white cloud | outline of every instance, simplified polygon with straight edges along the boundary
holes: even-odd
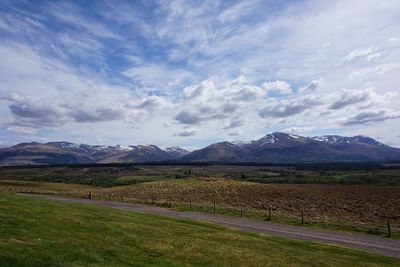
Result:
[[[53,136],[64,133],[72,138],[98,136],[99,140],[122,143],[139,142],[180,143],[174,139],[200,142],[220,140],[221,133],[251,139],[256,135],[266,134],[263,126],[268,122],[269,130],[308,127],[303,122],[313,122],[322,131],[333,126],[340,131],[360,125],[367,131],[373,127],[373,121],[379,121],[382,130],[376,129],[375,135],[390,136],[386,131],[399,110],[398,80],[400,53],[398,48],[400,32],[397,21],[400,14],[400,2],[395,0],[381,1],[315,1],[274,3],[254,0],[235,3],[223,3],[219,1],[177,1],[171,0],[143,7],[141,3],[115,5],[104,3],[94,5],[90,12],[76,4],[69,3],[37,5],[41,12],[29,12],[10,2],[1,6],[0,27],[5,34],[0,43],[0,102],[0,123],[12,131],[31,131],[34,136],[40,138],[41,131],[27,126],[35,122]],[[178,138],[181,125],[199,125],[195,135]],[[45,111],[51,111],[52,116],[47,116]],[[57,27],[48,27],[53,21]],[[13,7],[4,11],[7,6]]]
[[[375,47],[369,47],[367,48],[359,48],[355,50],[354,50],[347,55],[344,59],[344,61],[349,62],[361,57],[364,57],[369,56],[378,49]],[[369,59],[368,61],[370,61]],[[368,60],[368,57],[367,58]]]
[[[134,95],[127,89],[102,82],[93,77],[87,77],[59,61],[43,57],[28,47],[21,45],[10,45],[0,44],[0,56],[11,59],[8,64],[0,63],[0,71],[7,76],[0,76],[0,82],[2,86],[2,99],[7,103],[9,112],[13,115],[5,124],[11,125],[6,129],[16,132],[33,132],[39,128],[56,129],[62,127],[71,127],[73,122],[84,123],[123,120],[128,115],[133,116],[129,103],[135,99],[136,103],[140,102],[140,97]]]
[[[244,88],[234,94],[232,98],[235,101],[242,102],[240,101],[248,102],[256,100],[264,95],[264,91],[260,88],[256,86],[245,86]]]
[[[241,132],[239,131],[230,131],[226,134],[229,136],[237,136],[241,134]]]
[[[82,14],[83,10],[71,2],[65,2],[61,3],[48,3],[47,11],[53,16],[57,19],[65,23],[67,23],[79,29],[85,30],[88,34],[92,34],[102,38],[111,38],[122,39],[122,36],[112,30],[112,29],[101,23],[96,22],[95,20],[89,19]]]
[[[292,127],[286,128],[281,131],[284,132],[294,134],[301,134],[310,132],[315,130],[316,128],[313,126],[294,126]]]
[[[372,53],[374,54],[369,54],[366,59],[368,62],[377,60],[378,59],[381,57],[381,53]]]
[[[290,94],[292,93],[292,89],[289,83],[282,81],[276,80],[278,81],[270,82],[266,82],[261,85],[262,88],[268,91],[271,91],[276,92],[282,94]]]
[[[149,87],[164,88],[168,88],[182,85],[192,77],[191,73],[185,70],[171,68],[163,64],[147,64],[133,67],[123,72],[124,75],[133,79],[140,83],[141,85]]]
[[[313,80],[308,84],[299,88],[299,93],[306,93],[316,91],[316,90],[324,85],[324,81],[323,78],[320,78],[316,80]]]
[[[163,97],[152,95],[154,96],[149,96],[145,98],[144,99],[137,107],[140,109],[145,109],[151,111],[158,109],[161,109],[169,107],[171,105],[167,99]]]
[[[352,71],[351,72],[348,76],[349,79],[358,79],[368,77],[372,77],[382,76],[387,73],[400,68],[400,64],[381,64],[383,65],[379,65],[372,67],[358,68]]]
[[[208,99],[211,95],[216,90],[215,85],[212,81],[206,80],[204,81],[203,81],[199,84],[189,86],[184,88],[182,92],[182,95],[184,99],[195,99],[204,98],[201,100],[205,100]]]
[[[8,128],[7,126],[7,131],[11,132],[12,133],[25,134],[30,135],[34,134],[38,132],[38,129],[33,128],[29,127],[13,126],[9,126]]]
[[[228,8],[227,8],[220,13],[218,17],[221,22],[224,23],[230,23],[239,19],[245,15],[247,15],[256,8],[257,1],[253,1],[249,0],[248,1],[240,2],[235,4]]]

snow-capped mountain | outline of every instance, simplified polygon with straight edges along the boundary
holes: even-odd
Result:
[[[61,141],[63,142],[50,142],[46,144],[51,145],[52,145],[65,149],[78,149],[79,147],[79,145],[74,143],[67,142]]]
[[[182,161],[193,161],[197,162],[206,161],[233,162],[257,162],[280,163],[319,162],[387,161],[400,160],[400,149],[387,146],[371,138],[363,136],[346,137],[335,135],[330,135],[311,137],[305,137],[297,135],[276,132],[267,135],[257,140],[245,143],[229,142],[220,142],[195,151],[181,158]]]
[[[168,147],[164,150],[167,152],[171,155],[176,156],[178,158],[188,154],[190,152],[180,147],[176,146],[171,146],[173,147]]]
[[[347,137],[335,135],[325,135],[323,136],[317,136],[310,138],[313,140],[326,143],[335,144],[364,144],[376,146],[386,146],[385,144],[381,143],[376,140],[372,138],[360,135],[352,137]]]
[[[170,160],[178,158],[188,153],[188,151],[178,147],[171,148],[164,150],[154,145],[139,145],[135,146],[131,145],[127,146],[119,145],[113,146],[78,144],[62,141],[60,142],[51,142],[43,144],[35,142],[27,143],[22,143],[8,148],[0,149],[0,165],[31,164],[65,164],[88,163],[114,163],[137,162],[155,161]]]
[[[0,149],[0,165],[21,164],[55,164],[78,163],[134,163],[173,160],[180,162],[244,162],[277,163],[324,162],[351,162],[372,161],[376,162],[389,161],[400,161],[400,149],[388,146],[366,136],[359,136],[347,137],[335,135],[328,135],[312,137],[305,137],[297,135],[276,132],[267,135],[257,140],[246,142],[237,141],[231,142],[226,141],[213,144],[206,147],[189,153],[189,152],[179,147],[169,147],[164,150],[155,145],[133,145],[125,146],[119,145],[113,146],[78,144],[66,142],[52,142],[44,144],[34,142],[28,143],[22,143],[8,148]]]

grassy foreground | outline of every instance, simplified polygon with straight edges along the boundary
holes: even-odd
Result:
[[[0,197],[0,266],[189,266],[193,265],[212,266],[400,266],[400,260],[339,247],[253,234],[209,224],[154,216],[90,206],[60,203],[2,193]]]

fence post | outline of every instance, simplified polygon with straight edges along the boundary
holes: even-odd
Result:
[[[213,204],[213,212],[215,215],[216,211],[216,202],[214,199]]]
[[[388,217],[387,219],[387,223],[388,237],[391,238],[391,227],[390,222]]]
[[[241,208],[240,212],[240,216],[243,217],[243,206],[241,203],[240,208]]]
[[[304,222],[304,211],[301,211],[301,223],[303,226]]]
[[[192,208],[192,202],[190,198],[189,203],[189,207],[191,211]]]
[[[172,201],[173,200],[169,199],[169,207],[172,207]]]
[[[267,220],[270,221],[272,220],[272,210],[270,205],[268,208],[268,216]]]

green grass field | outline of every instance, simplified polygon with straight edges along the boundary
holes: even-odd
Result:
[[[204,223],[171,219],[158,216],[140,214],[84,205],[60,203],[3,193],[0,196],[0,266],[300,266],[400,266],[400,260],[335,246],[331,246],[308,242],[285,239],[253,234]]]

